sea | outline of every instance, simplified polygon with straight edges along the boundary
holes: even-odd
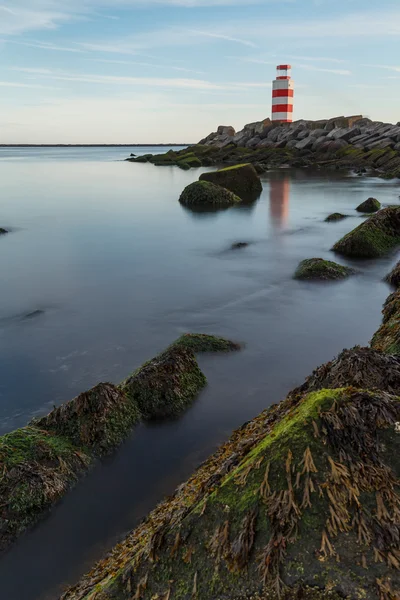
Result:
[[[124,161],[131,154],[166,152],[169,147],[0,148],[0,226],[10,231],[0,238],[0,435],[19,427],[102,381],[119,382],[186,331],[221,335],[243,344],[243,350],[235,354],[199,357],[199,363],[208,379],[208,385],[181,419],[138,427],[116,453],[102,462],[37,526],[0,559],[0,597],[9,600],[53,600],[84,573],[182,481],[239,426],[282,398],[319,365],[330,360],[345,347],[367,344],[381,321],[381,307],[391,288],[382,280],[398,259],[395,254],[373,261],[349,261],[332,254],[333,243],[363,221],[354,207],[372,195],[386,205],[399,204],[399,188],[397,183],[330,171],[278,169],[262,175],[263,193],[252,205],[235,206],[224,211],[198,212],[182,207],[178,201],[182,190],[208,168],[183,170]],[[292,278],[299,261],[314,257],[328,258],[356,268],[356,275],[343,282],[300,282]],[[327,224],[324,220],[332,211],[350,215],[341,222]],[[247,242],[248,247],[232,249],[237,242]]]

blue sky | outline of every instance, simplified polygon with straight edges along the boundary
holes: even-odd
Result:
[[[174,0],[0,0],[0,143],[121,143],[196,142],[221,124],[232,125],[238,130],[246,123],[270,116],[271,81],[275,76],[275,64],[291,62],[295,84],[295,118],[325,118],[341,114],[364,114],[374,119],[392,122],[400,121],[400,0]]]

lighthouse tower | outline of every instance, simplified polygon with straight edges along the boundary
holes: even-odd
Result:
[[[273,81],[272,96],[272,121],[290,123],[293,121],[294,82],[291,78],[291,65],[286,64],[277,66],[277,78]]]

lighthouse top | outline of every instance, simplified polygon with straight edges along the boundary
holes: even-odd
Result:
[[[277,68],[277,80],[291,79],[291,65],[287,64],[282,64],[284,65],[278,65]]]

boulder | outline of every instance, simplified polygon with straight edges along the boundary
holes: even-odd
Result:
[[[334,214],[330,214],[325,220],[325,222],[335,222],[340,221],[348,217],[348,215],[344,215],[340,213],[332,213]]]
[[[371,342],[371,347],[377,350],[393,355],[400,356],[400,291],[398,290],[388,297],[383,309],[383,322],[381,326],[374,335]]]
[[[334,245],[333,251],[346,256],[364,258],[375,258],[386,254],[400,244],[400,207],[390,207],[381,210],[375,214],[341,239]]]
[[[389,274],[385,277],[385,281],[386,281],[393,286],[397,288],[400,288],[400,263],[399,261]]]
[[[231,137],[235,136],[235,129],[231,126],[219,126],[217,130],[217,134],[220,135],[226,135]]]
[[[381,205],[379,201],[376,199],[371,197],[359,205],[356,209],[358,212],[367,213],[374,213],[380,210],[381,209]]]
[[[186,187],[179,198],[180,203],[186,206],[230,206],[241,202],[241,198],[237,196],[227,189],[206,180],[202,180],[193,183]]]
[[[5,228],[0,228],[0,235],[3,235],[8,233],[8,230],[4,229]]]
[[[247,242],[236,242],[231,245],[231,249],[234,250],[245,248],[249,246],[249,243]]]
[[[253,165],[249,164],[240,164],[217,171],[204,173],[200,177],[200,181],[213,183],[229,190],[244,200],[253,199],[262,193],[262,185],[259,177]]]
[[[338,264],[334,262],[325,260],[321,258],[313,258],[304,260],[300,263],[294,275],[294,279],[305,280],[334,280],[343,279],[354,273],[353,269]]]

